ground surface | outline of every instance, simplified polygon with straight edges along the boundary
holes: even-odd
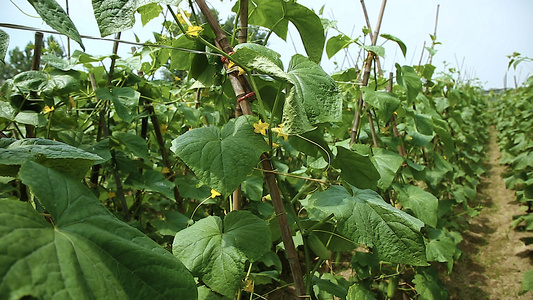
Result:
[[[482,180],[478,195],[480,203],[485,207],[478,216],[470,220],[470,224],[467,230],[463,235],[464,240],[460,245],[464,252],[462,260],[455,265],[451,276],[443,275],[441,276],[450,294],[450,299],[533,299],[533,292],[522,296],[518,295],[521,285],[522,276],[524,272],[533,268],[533,245],[525,246],[520,238],[533,236],[533,234],[510,229],[510,225],[513,216],[521,213],[519,204],[515,203],[515,196],[513,191],[507,190],[501,176],[505,170],[504,166],[499,165],[500,155],[496,141],[496,132],[491,128],[491,137],[487,149],[488,158],[486,164],[487,172]]]

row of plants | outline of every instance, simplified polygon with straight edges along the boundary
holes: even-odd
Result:
[[[507,189],[515,190],[516,199],[523,209],[523,213],[515,216],[510,226],[518,230],[533,231],[533,211],[532,207],[533,201],[533,135],[531,131],[533,127],[533,77],[529,77],[522,86],[515,89],[507,90],[496,96],[496,100],[492,102],[492,108],[497,116],[495,125],[498,132],[498,143],[502,155],[500,163],[509,167],[503,176]],[[523,275],[522,286],[522,292],[527,292],[533,289],[533,271],[528,271]],[[527,237],[522,240],[527,245],[533,243],[533,237]],[[522,56],[515,56],[516,59]]]
[[[436,264],[444,264],[450,273],[461,254],[459,246],[465,213],[474,216],[478,210],[471,204],[476,195],[487,134],[485,117],[486,103],[479,87],[455,83],[451,74],[434,75],[434,65],[396,66],[393,75],[383,77],[371,61],[384,58],[384,47],[376,46],[377,32],[367,45],[342,33],[325,40],[326,32],[338,32],[331,21],[297,3],[271,0],[236,1],[234,29],[225,33],[203,0],[185,9],[161,4],[177,5],[176,0],[132,6],[125,1],[93,1],[94,13],[103,37],[131,28],[137,11],[144,23],[167,10],[172,18],[164,22],[165,34],[154,34],[155,43],[139,45],[130,57],[118,57],[115,53],[97,57],[77,50],[65,59],[46,52],[42,57],[43,69],[19,73],[0,88],[0,119],[2,123],[0,145],[0,237],[0,295],[10,300],[30,296],[39,298],[186,299],[268,298],[283,292],[318,299],[379,299],[394,298],[447,299],[447,292],[439,280]],[[81,44],[82,40],[67,14],[53,0],[30,1],[46,23]],[[295,54],[286,68],[280,60],[280,55],[266,46],[271,33],[285,39],[289,22],[298,29],[307,55]],[[329,57],[342,50],[362,49],[368,54],[360,72],[358,66],[329,76],[319,65],[324,49]],[[261,44],[249,43],[248,23],[268,32]],[[383,33],[382,38],[396,42],[405,56],[407,49],[399,38]],[[170,80],[154,79],[161,68],[174,75]],[[0,35],[3,54],[6,48],[5,35]],[[361,40],[372,32],[365,29]]]

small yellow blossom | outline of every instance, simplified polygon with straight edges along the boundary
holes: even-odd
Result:
[[[49,106],[46,105],[44,108],[45,115],[46,114],[52,112],[55,110],[54,106],[49,107]]]
[[[213,189],[211,189],[211,196],[209,197],[214,198],[221,195],[222,194]]]
[[[247,279],[244,287],[243,290],[247,292],[252,293],[254,292],[254,284],[253,280],[249,279],[248,280]]]
[[[168,174],[170,173],[170,169],[169,168],[165,166],[164,168],[163,166],[161,173],[164,174]]]
[[[163,124],[160,126],[160,130],[162,134],[166,134],[168,130],[168,126],[167,124]]]
[[[263,123],[260,119],[259,122],[254,124],[253,123],[254,131],[255,133],[259,133],[263,135],[266,135],[266,130],[269,126],[269,124],[267,123]]]
[[[446,160],[448,158],[445,156],[442,157]]]
[[[240,67],[238,67],[238,75],[241,76],[245,74],[246,72]]]
[[[112,192],[109,192],[108,195],[108,199],[112,199],[112,198],[116,197],[116,193]]]
[[[188,20],[188,19],[191,15],[191,14],[185,11],[180,11],[180,12],[177,16],[178,20],[181,24],[185,24],[189,23]],[[187,20],[184,19],[186,18]]]
[[[182,79],[178,76],[174,76],[174,81],[181,81]]]
[[[273,148],[277,148],[281,146],[280,145],[276,143],[273,142],[272,145]]]
[[[200,33],[203,29],[201,26],[189,26],[187,29],[187,35],[194,37],[198,37]]]
[[[273,128],[272,131],[276,132],[278,137],[283,137],[283,138],[286,142],[288,139],[288,135],[282,132],[282,124],[279,124],[278,127]]]
[[[228,64],[227,68],[228,70],[234,67],[235,65],[236,64],[232,61],[231,60]]]

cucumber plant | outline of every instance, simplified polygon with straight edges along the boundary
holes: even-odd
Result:
[[[477,211],[472,205],[483,169],[481,163],[487,134],[484,113],[487,105],[479,87],[457,84],[450,75],[434,76],[434,65],[395,66],[394,77],[370,76],[372,60],[385,53],[381,46],[363,44],[344,35],[325,38],[327,20],[295,1],[263,0],[237,1],[233,9],[237,16],[232,34],[228,36],[203,0],[178,6],[181,1],[121,1],[93,0],[94,14],[103,37],[132,27],[137,11],[144,23],[167,9],[169,18],[162,24],[165,34],[155,34],[155,42],[138,45],[131,57],[118,57],[115,50],[121,42],[116,40],[113,55],[98,57],[76,50],[68,60],[46,54],[43,70],[24,72],[1,85],[0,118],[3,122],[0,154],[2,226],[0,294],[13,298],[28,296],[47,298],[57,297],[222,299],[265,297],[278,288],[294,285],[294,295],[316,299],[380,299],[404,296],[443,299],[448,295],[439,280],[435,264],[444,263],[452,273],[453,264],[460,256],[461,216],[456,213],[458,206],[474,216]],[[368,53],[363,88],[359,84],[356,67],[330,76],[320,66],[324,48],[329,56],[353,44]],[[71,20],[54,0],[29,1],[51,27],[84,46]],[[278,53],[266,46],[272,33],[286,40],[289,22],[297,28],[306,54],[296,54],[285,67]],[[269,31],[263,44],[252,43],[243,32],[250,24]],[[398,38],[384,33],[381,37],[396,42],[405,56],[408,47]],[[169,80],[153,79],[162,67],[175,76]],[[0,54],[6,55],[7,37],[0,33]],[[34,126],[36,138],[30,138],[23,125]],[[24,105],[30,101],[38,104],[33,110]],[[353,276],[339,276],[348,269]]]

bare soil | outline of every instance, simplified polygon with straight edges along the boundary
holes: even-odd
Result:
[[[533,292],[523,295],[519,295],[523,273],[528,270],[533,269],[533,245],[527,246],[519,239],[532,236],[533,234],[509,228],[514,216],[523,213],[520,209],[520,205],[516,202],[514,191],[507,189],[501,175],[507,169],[499,164],[501,155],[496,142],[496,132],[492,127],[490,141],[487,148],[488,158],[486,164],[487,171],[478,190],[478,201],[484,207],[479,216],[471,219],[467,230],[463,235],[464,240],[460,245],[464,253],[462,260],[455,264],[451,276],[443,271],[441,277],[447,287],[451,299],[533,299]]]

